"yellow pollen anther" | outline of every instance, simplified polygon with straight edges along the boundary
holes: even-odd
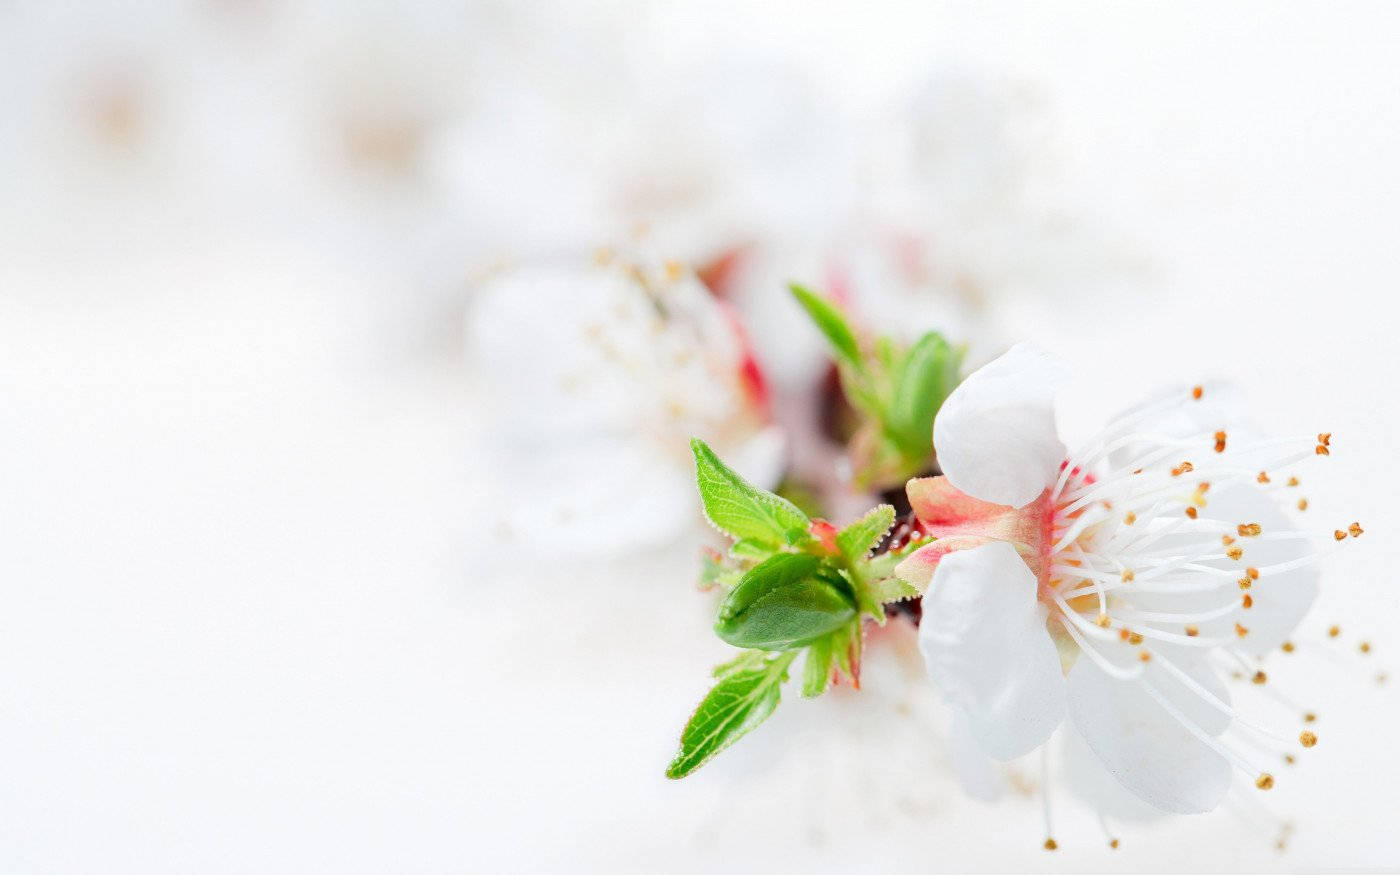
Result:
[[[1305,748],[1311,748],[1317,744],[1317,735],[1309,730],[1305,730],[1300,733],[1299,738],[1300,744]]]
[[[1247,567],[1246,572],[1247,576],[1252,580],[1257,580],[1259,577],[1259,570],[1255,567]]]
[[[1287,482],[1288,487],[1295,487],[1300,484],[1300,480],[1296,476],[1292,476]]]
[[[1252,581],[1247,577],[1241,577],[1238,582],[1239,588],[1242,590],[1248,590],[1252,585]]]
[[[1243,554],[1243,549],[1239,547],[1233,547],[1226,551],[1227,557],[1233,560],[1238,560],[1242,558]]]
[[[1272,789],[1274,785],[1274,779],[1272,775],[1268,773],[1263,773],[1258,776],[1255,783],[1257,788],[1264,790]]]
[[[1328,447],[1322,444],[1318,444],[1315,448],[1315,455],[1326,456],[1330,455],[1330,451]]]
[[[1226,432],[1222,430],[1223,431],[1217,431],[1214,436],[1215,440],[1214,451],[1221,454],[1226,448],[1227,436]]]
[[[1199,628],[1193,625],[1189,625],[1185,627],[1185,634],[1189,637],[1196,637],[1199,633]]]
[[[1306,511],[1308,506],[1308,500],[1305,498],[1300,498],[1297,504],[1298,511]]]
[[[1056,842],[1053,838],[1047,838],[1045,841],[1043,846],[1045,850],[1052,851],[1056,850],[1058,846]]]
[[[1171,469],[1171,474],[1173,477],[1177,477],[1194,470],[1193,464],[1189,461],[1183,461],[1180,465]]]
[[[1138,645],[1142,643],[1143,639],[1143,635],[1133,632],[1135,633],[1130,633],[1128,640],[1131,645]]]
[[[1249,632],[1248,628],[1243,626],[1237,622],[1234,624],[1236,635],[1242,638],[1246,636]]]
[[[1237,531],[1240,536],[1245,537],[1249,537],[1258,536],[1262,531],[1262,526],[1258,523],[1243,523],[1237,525]]]
[[[1261,670],[1257,670],[1251,678],[1252,682],[1257,685],[1262,685],[1267,682],[1267,674]]]
[[[1196,506],[1189,506],[1184,510],[1187,516],[1192,519],[1196,519],[1198,516],[1198,512]]]
[[[1281,645],[1281,649],[1286,653],[1292,653],[1295,649],[1295,645],[1290,641],[1286,641]]]
[[[1364,654],[1368,654],[1371,650],[1371,644],[1367,641],[1362,641],[1359,645],[1359,651]]]
[[[1131,634],[1127,628],[1120,629],[1119,636],[1120,640],[1124,641],[1128,640]]]
[[[1340,627],[1337,625],[1332,625],[1328,630],[1328,636],[1332,638],[1336,638],[1340,633]]]
[[[1202,398],[1203,394],[1203,386],[1199,385],[1192,388],[1192,399],[1198,400]]]
[[[1151,660],[1152,656],[1151,652],[1146,650],[1139,651],[1139,657],[1140,661],[1147,662]]]
[[[1125,515],[1124,520],[1125,525],[1131,525],[1135,523],[1137,518],[1135,514],[1130,511]]]
[[[1135,576],[1133,571],[1130,569],[1126,569],[1121,572],[1120,577],[1121,581],[1126,583],[1133,581]]]
[[[1242,596],[1242,608],[1247,609],[1252,608],[1253,604],[1253,597],[1247,593]]]
[[[1263,471],[1260,471],[1256,478],[1258,483],[1262,484],[1266,484],[1271,482],[1267,472]]]
[[[1303,716],[1304,722],[1308,723],[1312,723],[1316,721],[1317,715],[1313,712],[1306,712]]]
[[[1319,433],[1317,437],[1317,442],[1323,446],[1330,446],[1330,439],[1332,435],[1331,433]]]
[[[1234,543],[1235,539],[1227,534],[1222,536],[1222,545],[1228,546]]]
[[[1353,522],[1348,527],[1348,533],[1353,537],[1358,537],[1365,532],[1364,531],[1358,522]]]
[[[1292,765],[1296,762],[1296,758],[1291,754],[1285,754],[1283,758],[1287,764]]]
[[[1347,536],[1347,532],[1339,529],[1334,531],[1334,540],[1339,541],[1345,540]]]
[[[1112,849],[1117,849],[1119,846],[1119,839],[1115,838],[1111,838],[1109,842],[1109,847]]]
[[[1105,613],[1099,613],[1095,621],[1098,626],[1104,628],[1108,628],[1110,625],[1110,617]]]

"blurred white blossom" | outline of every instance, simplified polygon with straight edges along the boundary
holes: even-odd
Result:
[[[765,487],[776,486],[784,467],[782,435],[769,416],[767,387],[737,320],[696,278],[674,263],[650,269],[611,261],[604,264],[550,264],[510,270],[483,283],[469,314],[468,335],[472,365],[483,381],[493,426],[486,440],[498,474],[495,514],[504,525],[504,536],[521,545],[545,535],[552,549],[606,556],[674,536],[700,522],[688,439],[698,436],[715,446],[750,480]]]

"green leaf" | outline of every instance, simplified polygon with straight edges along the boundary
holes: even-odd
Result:
[[[858,620],[832,634],[830,638],[833,664],[840,673],[850,678],[857,688],[859,687],[860,663],[863,642],[862,633],[862,624]]]
[[[775,490],[778,495],[790,501],[801,510],[810,517],[821,516],[823,512],[820,497],[813,489],[801,482],[788,477],[784,479]]]
[[[809,316],[827,338],[838,358],[859,371],[863,369],[859,346],[851,329],[842,314],[831,303],[798,284],[790,284],[790,291],[807,312]]]
[[[773,712],[780,700],[780,685],[787,677],[787,669],[796,653],[787,653],[770,662],[763,661],[732,669],[724,674],[699,705],[682,732],[680,749],[666,770],[667,778],[678,779],[689,774],[759,725]]]
[[[912,585],[894,575],[873,580],[867,587],[867,591],[872,598],[882,604],[920,597],[920,592]]]
[[[823,569],[821,560],[812,555],[783,553],[771,557],[748,571],[720,605],[714,630],[721,639],[734,646],[766,650],[787,650],[805,645],[850,622],[857,614],[853,597],[836,584],[846,585],[844,581],[833,569]]]
[[[906,546],[900,550],[891,550],[864,561],[857,566],[859,575],[863,583],[863,591],[870,600],[884,604],[918,597],[922,594],[914,587],[896,576],[895,569],[913,550]],[[916,547],[929,542],[927,539],[915,543]]]
[[[692,438],[691,445],[696,463],[698,485],[707,516],[713,524],[734,537],[774,546],[798,544],[807,539],[808,517],[790,502],[770,492],[754,487],[723,463],[703,441]]]
[[[895,516],[894,508],[888,504],[875,507],[861,518],[836,534],[837,546],[844,560],[858,611],[871,617],[882,626],[885,622],[885,614],[881,600],[871,590],[868,581],[873,579],[869,574],[870,562],[866,556],[879,542],[893,524]]]
[[[899,351],[891,336],[881,336],[876,339],[875,350],[875,357],[885,371],[892,371]]]
[[[905,452],[923,458],[932,453],[932,427],[934,418],[940,406],[956,385],[960,358],[956,350],[937,332],[928,332],[912,347],[895,368],[891,401],[886,418],[887,430]]]
[[[737,558],[759,559],[766,558],[774,552],[774,548],[760,540],[752,538],[744,538],[735,542],[730,548],[730,554]]]
[[[698,583],[700,590],[708,590],[718,586],[728,589],[733,587],[738,581],[744,571],[732,560],[715,551],[706,549],[702,556],[701,574]]]
[[[880,421],[884,420],[884,403],[875,385],[877,381],[844,362],[838,362],[838,370],[843,394],[853,409],[867,420]]]
[[[857,607],[862,614],[870,616],[878,625],[882,626],[886,625],[887,617],[882,602],[870,588],[862,586],[857,595]]]
[[[864,559],[867,553],[875,547],[894,523],[895,511],[891,505],[882,504],[869,511],[860,519],[841,530],[836,537],[838,547],[845,558],[851,563]]]
[[[828,688],[834,656],[835,637],[839,632],[814,641],[807,649],[803,669],[803,677],[802,696],[810,698],[819,696]]]
[[[712,673],[714,677],[719,678],[740,670],[747,670],[766,665],[767,654],[763,651],[750,650],[743,652],[733,659],[714,668]]]

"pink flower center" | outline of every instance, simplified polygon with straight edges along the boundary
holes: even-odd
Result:
[[[963,493],[941,476],[913,480],[908,485],[908,495],[922,533],[937,539],[910,558],[916,567],[903,569],[925,579],[919,581],[925,585],[942,557],[954,551],[974,548],[993,541],[1005,541],[1015,547],[1037,578],[1039,599],[1053,612],[1059,610],[1053,592],[1059,581],[1051,578],[1052,556],[1056,542],[1055,532],[1073,521],[1057,518],[1057,510],[1048,489],[1032,502],[1020,508],[986,502]],[[1060,560],[1061,564],[1074,564],[1074,560]]]

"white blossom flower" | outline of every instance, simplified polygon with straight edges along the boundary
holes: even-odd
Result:
[[[1058,361],[1029,345],[1018,345],[969,377],[948,399],[935,420],[934,442],[943,475],[910,481],[908,493],[922,533],[936,538],[902,563],[898,573],[924,590],[920,643],[931,679],[951,705],[961,711],[983,752],[1007,761],[1041,746],[1066,718],[1096,757],[1127,790],[1164,812],[1197,813],[1216,808],[1239,768],[1264,790],[1274,782],[1257,760],[1261,739],[1297,744],[1245,720],[1234,709],[1216,668],[1282,646],[1317,594],[1316,546],[1281,509],[1277,494],[1299,483],[1279,470],[1329,451],[1330,434],[1277,440],[1254,437],[1238,424],[1239,405],[1225,387],[1207,385],[1171,392],[1118,417],[1084,447],[1071,454],[1057,437],[1052,398],[1066,371]],[[1334,532],[1338,541],[1362,533],[1359,524]],[[1306,732],[1297,740],[1309,747],[1316,737]]]
[[[486,450],[496,461],[494,506],[507,538],[523,540],[548,530],[551,545],[571,554],[615,554],[677,536],[692,522],[699,525],[689,438],[699,436],[712,444],[744,475],[764,488],[775,487],[783,472],[784,443],[781,431],[771,424],[765,381],[736,320],[691,273],[672,263],[651,270],[611,259],[608,263],[538,264],[505,272],[479,287],[468,321],[468,340],[492,415]]]

